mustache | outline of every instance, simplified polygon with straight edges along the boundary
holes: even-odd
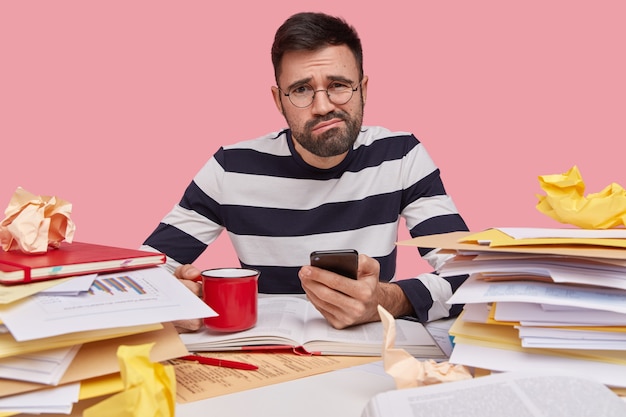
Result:
[[[334,111],[319,117],[313,119],[306,122],[305,127],[308,130],[310,130],[318,124],[322,122],[328,121],[334,119],[338,119],[346,121],[348,120],[348,114],[342,111]]]

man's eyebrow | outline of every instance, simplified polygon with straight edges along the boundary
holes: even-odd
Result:
[[[333,76],[331,75],[332,76],[327,76],[326,79],[330,82],[335,81],[339,81],[347,83],[351,85],[354,84],[354,81],[344,76],[338,75]]]
[[[309,84],[312,79],[312,77],[307,77],[309,78],[306,78],[295,81],[289,85],[288,85],[286,89],[289,90],[290,90],[295,87],[304,84]]]
[[[330,75],[325,77],[326,81],[329,83],[335,81],[340,81],[352,85],[354,84],[354,80],[341,75]],[[310,84],[312,77],[306,77],[308,78],[301,79],[294,82],[287,86],[286,90],[290,90],[295,87],[305,84]]]

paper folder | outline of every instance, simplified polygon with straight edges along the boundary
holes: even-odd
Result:
[[[466,322],[462,319],[462,313],[451,327],[449,332],[454,338],[454,343],[462,343],[494,348],[512,350],[525,353],[558,356],[600,362],[604,362],[622,365],[626,365],[626,351],[619,351],[560,349],[528,348],[522,347],[517,331],[514,327]]]
[[[117,355],[117,350],[120,345],[137,345],[156,342],[151,351],[150,358],[153,362],[159,362],[190,354],[182,342],[174,326],[170,323],[163,323],[163,329],[139,334],[87,343],[83,345],[61,380],[60,385],[68,383],[82,381],[105,375],[119,373],[119,365]],[[11,380],[0,380],[0,397],[47,388],[47,385]]]
[[[401,241],[397,242],[397,245],[408,246],[412,246],[424,248],[438,248],[462,252],[474,253],[479,252],[545,254],[551,255],[585,257],[593,257],[607,259],[617,259],[626,260],[626,250],[621,247],[614,247],[590,245],[572,244],[523,245],[509,246],[497,246],[481,245],[477,243],[477,236],[481,238],[485,236],[480,234],[469,232],[451,232],[447,233],[417,237],[409,240]]]
[[[472,234],[461,239],[460,242],[473,243],[485,242],[489,247],[512,246],[547,245],[575,245],[598,246],[603,246],[619,248],[626,248],[626,239],[614,238],[591,238],[577,237],[563,238],[553,237],[531,238],[525,238],[517,239],[496,228],[492,228],[484,231]]]

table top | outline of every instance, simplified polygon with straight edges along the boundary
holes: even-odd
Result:
[[[210,410],[211,415],[218,415],[223,417],[249,415],[254,412],[254,417],[294,417],[316,417],[323,416],[360,417],[365,405],[375,394],[395,389],[395,380],[385,372],[381,361],[367,364],[262,387],[184,404],[177,404],[176,411],[177,417],[188,417],[203,416]]]
[[[315,417],[324,416],[359,417],[368,401],[378,393],[396,389],[395,382],[392,377],[385,372],[382,360],[370,363],[342,369],[285,382],[184,404],[177,404],[176,411],[177,417],[192,417],[205,415],[208,409],[212,414],[226,417],[233,416],[249,415],[251,411],[255,413],[255,417],[294,417]],[[449,354],[452,348],[448,335],[448,329],[455,319],[448,319],[427,323],[426,327],[443,350]]]

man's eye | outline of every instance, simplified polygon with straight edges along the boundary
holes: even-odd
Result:
[[[345,83],[339,82],[334,82],[329,85],[328,90],[335,92],[342,92],[351,89],[351,86]]]
[[[305,95],[309,94],[312,90],[312,87],[311,87],[307,85],[302,85],[300,86],[294,87],[290,92],[290,94],[299,95]]]

